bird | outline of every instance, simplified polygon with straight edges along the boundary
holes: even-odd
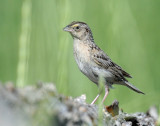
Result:
[[[74,21],[70,23],[70,24],[63,28],[63,30],[70,33],[73,39],[73,43],[74,57],[80,71],[85,75],[93,82],[98,85],[100,77],[102,77],[104,80],[105,94],[102,101],[103,104],[108,95],[109,91],[113,84],[117,84],[126,86],[134,91],[138,93],[145,94],[129,82],[128,81],[126,78],[132,78],[130,74],[123,70],[120,66],[113,62],[107,54],[97,46],[94,40],[92,32],[89,26],[84,22],[78,21]],[[99,92],[95,99],[91,102],[91,106],[92,105],[96,102],[100,95],[100,93]]]

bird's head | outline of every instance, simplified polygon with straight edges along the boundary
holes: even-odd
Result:
[[[92,33],[89,27],[86,23],[82,22],[75,21],[65,27],[63,30],[69,32],[72,36],[74,38],[75,40],[75,38],[80,40],[93,39]]]

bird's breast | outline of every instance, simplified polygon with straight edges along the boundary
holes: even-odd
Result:
[[[79,41],[81,40],[75,40],[74,43],[74,53],[75,59],[79,61],[80,62],[89,62],[90,60],[90,56],[89,47],[86,43],[82,42]]]
[[[90,66],[90,59],[89,46],[87,46],[87,44],[82,42],[78,40],[75,40],[74,43],[74,57],[79,68],[81,72],[85,74],[86,76],[89,72],[90,67],[89,69]]]

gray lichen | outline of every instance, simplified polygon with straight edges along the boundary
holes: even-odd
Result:
[[[156,121],[158,118],[157,110],[152,108],[146,113],[142,113],[138,112],[131,114],[125,113],[120,110],[119,111],[118,102],[114,101],[112,105],[107,107],[104,107],[103,112],[103,117],[99,119],[98,112],[98,106],[94,105],[90,105],[85,102],[86,98],[85,95],[76,98],[68,97],[58,94],[56,88],[53,84],[49,83],[40,83],[35,86],[29,86],[22,88],[15,88],[12,84],[8,84],[4,86],[0,84],[0,126],[45,126],[96,126],[100,123],[97,122],[102,122],[101,125],[108,126],[155,126]]]

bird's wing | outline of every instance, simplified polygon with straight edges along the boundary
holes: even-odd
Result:
[[[131,78],[131,75],[126,72],[119,66],[110,59],[109,56],[104,53],[101,49],[97,47],[98,48],[92,49],[92,51],[91,56],[94,62],[98,65],[109,71],[114,75],[118,77],[116,78],[122,79],[126,81],[128,81],[123,77],[127,77]]]

